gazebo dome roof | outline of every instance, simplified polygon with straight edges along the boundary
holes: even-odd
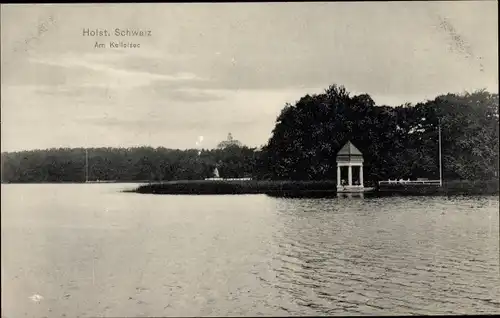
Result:
[[[360,163],[364,162],[362,153],[349,141],[340,149],[340,150],[337,154],[336,159],[337,163]]]
[[[338,156],[343,156],[341,157],[348,156],[358,156],[362,157],[362,154],[349,140],[340,150],[337,155]]]

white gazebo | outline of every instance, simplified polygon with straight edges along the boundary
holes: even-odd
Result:
[[[336,159],[337,165],[337,192],[364,192],[365,190],[363,182],[363,156],[361,152],[349,141],[340,149],[337,155]],[[343,169],[345,172],[345,167],[347,167],[347,182],[344,178],[342,171]],[[353,182],[353,172],[355,173],[357,177],[355,182]],[[352,171],[355,169],[357,171]]]

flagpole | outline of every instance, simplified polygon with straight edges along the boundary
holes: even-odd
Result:
[[[88,139],[88,135],[86,132],[85,139],[85,183],[88,183],[89,179],[89,173],[88,156],[88,148],[89,144]],[[80,107],[80,103],[78,103],[78,107]]]
[[[438,119],[438,125],[439,143],[439,165],[440,183],[440,187],[442,187],[442,157],[441,140],[441,119]]]
[[[85,176],[86,180],[86,183],[88,183],[88,171],[89,173],[88,164],[88,150],[89,149],[85,148],[85,166],[86,172]]]

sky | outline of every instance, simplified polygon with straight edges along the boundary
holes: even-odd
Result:
[[[331,84],[343,85],[352,94],[368,93],[377,104],[394,106],[424,101],[449,92],[458,93],[484,88],[498,94],[498,10],[496,1],[432,2],[224,3],[2,5],[1,14],[1,150],[8,151],[68,147],[124,147],[145,146],[175,148],[213,148],[230,133],[247,146],[259,146],[267,143],[278,115],[286,103],[293,103],[306,94],[322,93]],[[115,36],[115,29],[150,31],[150,36]],[[112,36],[84,36],[87,30],[108,30]],[[120,41],[140,45],[134,48],[116,48],[109,45]]]

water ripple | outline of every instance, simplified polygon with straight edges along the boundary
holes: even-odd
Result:
[[[500,313],[499,294],[493,287],[500,282],[498,270],[498,244],[498,217],[490,224],[483,217],[499,206],[493,198],[493,204],[463,204],[459,206],[452,200],[441,202],[435,199],[413,199],[394,204],[388,209],[383,203],[384,199],[367,200],[353,208],[337,209],[338,201],[291,200],[280,202],[279,214],[286,226],[274,236],[278,247],[275,256],[274,271],[278,273],[276,286],[289,294],[291,299],[302,307],[306,307],[309,314],[343,314],[339,309],[356,314],[387,314],[396,312],[403,314],[431,314]],[[470,219],[469,206],[476,209],[477,218]],[[435,222],[443,212],[454,217]],[[488,231],[492,224],[497,228],[496,232]],[[288,307],[289,314],[299,314]],[[426,205],[424,213],[422,204]]]

